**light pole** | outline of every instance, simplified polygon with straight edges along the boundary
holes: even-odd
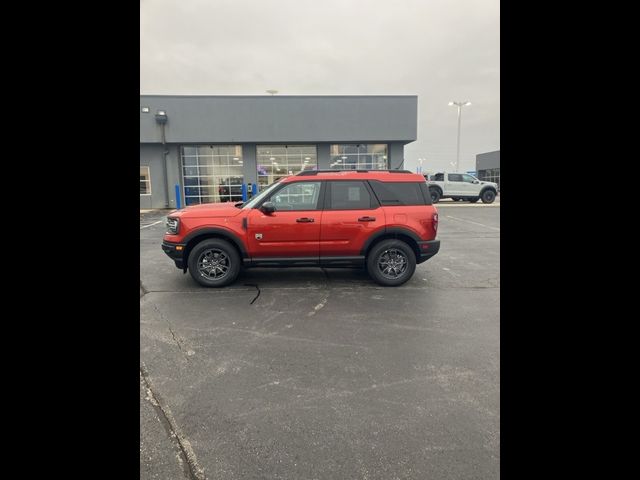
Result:
[[[165,125],[168,119],[166,111],[162,110],[158,110],[155,116],[156,122],[161,126],[162,144],[163,166],[164,176],[165,204],[165,208],[168,208],[170,205],[169,194],[168,179],[167,156],[169,151],[166,147]]]
[[[461,116],[462,107],[471,105],[471,101],[460,102],[452,101],[447,104],[450,106],[457,105],[458,121],[457,148],[456,165],[456,173],[459,169],[459,164],[460,142]]]

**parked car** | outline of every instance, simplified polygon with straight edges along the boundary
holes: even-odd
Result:
[[[439,172],[428,177],[425,176],[429,187],[432,203],[438,203],[441,198],[450,198],[456,201],[465,200],[474,203],[481,199],[485,203],[492,203],[497,195],[498,191],[498,183],[482,181],[469,174],[443,172]]]
[[[179,269],[189,273],[201,286],[220,287],[233,283],[242,267],[272,267],[295,266],[354,267],[365,268],[376,283],[387,286],[401,285],[411,278],[417,266],[439,252],[440,242],[437,238],[438,213],[432,202],[427,183],[422,175],[406,171],[301,171],[274,183],[245,203],[224,203],[195,205],[169,213],[162,248]]]

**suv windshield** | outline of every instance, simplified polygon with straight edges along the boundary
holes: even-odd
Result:
[[[271,192],[280,182],[275,182],[262,191],[257,195],[247,202],[241,205],[240,208],[247,209],[251,209]]]

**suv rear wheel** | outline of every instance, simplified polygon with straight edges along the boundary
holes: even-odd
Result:
[[[235,281],[240,271],[240,266],[241,260],[237,251],[229,242],[219,239],[206,239],[197,244],[190,252],[188,260],[188,266],[191,276],[201,285],[208,287],[220,287],[225,286]]]
[[[398,286],[403,284],[412,277],[416,267],[416,258],[413,249],[403,241],[394,239],[384,240],[374,246],[369,253],[366,260],[367,270],[372,279],[382,286]]]

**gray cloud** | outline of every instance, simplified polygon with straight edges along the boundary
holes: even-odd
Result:
[[[266,89],[275,88],[282,94],[415,94],[419,97],[418,140],[405,147],[405,167],[415,169],[418,158],[427,158],[424,167],[432,170],[446,168],[456,159],[457,109],[446,104],[451,100],[471,100],[474,104],[463,111],[461,143],[461,170],[474,170],[476,153],[500,149],[500,109],[499,0],[222,0],[141,0],[141,45],[140,58],[141,94],[264,94]]]

